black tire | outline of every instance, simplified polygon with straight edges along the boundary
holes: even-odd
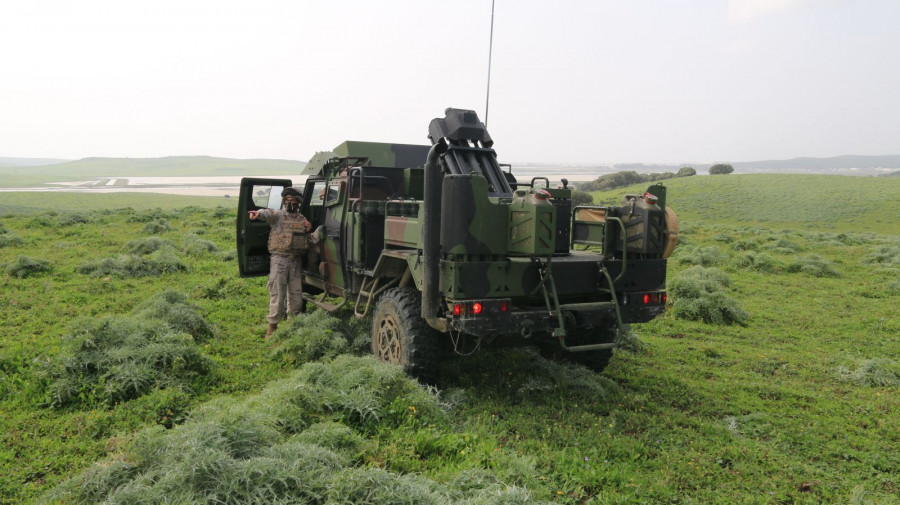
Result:
[[[401,365],[406,373],[426,383],[432,383],[436,380],[438,359],[442,356],[443,336],[431,328],[421,317],[421,301],[420,294],[415,288],[394,288],[385,292],[378,300],[373,317],[371,333],[371,343],[373,354],[382,361]]]

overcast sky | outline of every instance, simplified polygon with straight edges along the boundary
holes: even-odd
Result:
[[[138,157],[189,155],[307,160],[315,151],[328,150],[347,139],[426,144],[427,123],[449,106],[476,110],[484,121],[492,0],[412,1],[190,0],[4,0],[0,5],[0,156],[75,158],[91,156]],[[574,1],[496,0],[488,128],[502,162],[591,163],[744,161],[849,154],[900,154],[900,0],[818,0]]]

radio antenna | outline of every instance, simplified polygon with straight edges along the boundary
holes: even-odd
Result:
[[[485,119],[484,123],[486,128],[488,123],[489,102],[490,94],[490,82],[491,70],[492,48],[493,35],[494,17],[494,8],[495,0],[492,0],[491,21],[489,51],[488,71],[487,76],[487,94],[486,98]]]

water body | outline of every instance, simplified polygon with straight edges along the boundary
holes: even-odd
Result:
[[[24,192],[123,193],[129,192],[169,194],[191,196],[237,197],[242,176],[216,176],[204,177],[196,176],[174,177],[118,177],[108,176],[94,178],[82,181],[49,183],[42,186],[14,188],[0,188],[0,192]],[[547,177],[552,188],[558,186],[565,177],[570,183],[578,183],[593,180],[602,175],[617,172],[623,170],[605,166],[555,166],[524,165],[513,167],[512,172],[520,182],[528,182],[537,177]],[[841,169],[812,171],[808,170],[741,170],[734,173],[791,173],[872,176],[889,172],[896,169]],[[292,175],[253,176],[266,178],[291,179],[297,187],[305,182],[306,176]],[[699,175],[705,175],[704,171],[699,171]]]
[[[118,193],[134,192],[172,194],[194,196],[237,197],[242,176],[226,176],[196,177],[186,176],[184,177],[99,177],[83,181],[57,182],[35,187],[7,188],[0,188],[0,192],[23,192]],[[541,167],[523,167],[512,171],[520,181],[530,181],[532,177],[547,177],[554,186],[560,183],[560,178],[565,178],[574,183],[592,180],[604,173],[585,169],[575,170],[558,167],[549,168]],[[299,175],[283,175],[253,176],[257,178],[291,179],[295,185],[302,185],[308,177]]]

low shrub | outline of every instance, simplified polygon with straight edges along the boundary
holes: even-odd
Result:
[[[863,258],[862,262],[866,264],[893,265],[900,265],[900,246],[884,245],[880,246],[874,251]]]
[[[341,330],[342,321],[330,315],[325,311],[318,310],[309,314],[301,314],[290,319],[286,324],[282,324],[271,337],[274,356],[289,364],[298,365],[312,361],[324,359],[331,359],[350,350],[348,338]]]
[[[900,386],[900,366],[894,361],[887,359],[862,359],[857,361],[856,368],[838,367],[838,378],[844,382],[851,382],[858,385],[878,387],[893,386]]]
[[[135,212],[132,210],[131,214],[127,220],[129,222],[140,222],[147,223],[160,220],[166,221],[165,220],[174,216],[174,212],[167,212],[159,208],[152,209],[140,212]]]
[[[217,218],[234,217],[235,212],[233,209],[222,206],[219,206],[214,209],[212,213],[212,217]]]
[[[727,325],[734,324],[745,325],[750,316],[741,308],[740,304],[723,292],[717,292],[708,294],[698,298],[687,299],[683,298],[677,299],[673,304],[673,312],[675,316],[683,319],[700,321],[710,324]]]
[[[77,403],[92,406],[108,406],[136,398],[156,389],[174,388],[189,391],[211,370],[212,362],[202,354],[192,337],[172,329],[166,322],[142,317],[113,316],[99,319],[83,319],[76,322],[65,339],[60,354],[48,367],[47,373],[50,379],[49,404],[58,407]]]
[[[708,266],[712,266],[722,263],[726,256],[715,246],[690,246],[680,250],[676,249],[677,253],[677,259],[684,264]]]
[[[374,446],[374,442],[368,440],[344,424],[332,421],[323,421],[310,426],[298,434],[293,436],[291,440],[301,443],[320,445],[345,456],[355,457]]]
[[[199,286],[201,293],[201,297],[206,299],[219,300],[231,298],[244,298],[250,294],[245,283],[235,280],[234,277],[221,277],[209,283]]]
[[[789,263],[786,268],[788,272],[797,273],[803,273],[817,277],[840,277],[840,272],[834,267],[833,263],[815,254],[797,258]]]
[[[167,273],[186,271],[187,267],[177,255],[172,248],[164,246],[144,257],[132,254],[127,254],[87,261],[77,266],[75,270],[78,273],[87,274],[93,277],[113,276],[123,278],[154,276]]]
[[[484,470],[468,470],[446,483],[440,483],[417,474],[400,474],[376,467],[360,466],[362,452],[373,450],[374,444],[366,440],[367,428],[396,429],[423,419],[434,421],[442,415],[436,395],[405,376],[399,367],[382,364],[373,359],[342,356],[328,363],[308,363],[288,378],[272,384],[261,393],[241,401],[225,398],[217,399],[195,410],[186,422],[168,431],[159,426],[141,431],[124,450],[63,483],[43,498],[48,501],[82,504],[196,503],[201,504],[281,503],[437,504],[452,503],[493,505],[537,503],[525,489],[507,486]]]
[[[184,236],[183,245],[183,249],[186,254],[193,256],[198,256],[204,254],[218,251],[218,248],[214,242],[202,239],[199,236],[189,233]]]
[[[784,238],[777,238],[765,245],[766,248],[774,252],[784,254],[792,254],[801,251],[802,249],[799,245]]]
[[[163,247],[168,247],[174,249],[174,245],[170,240],[155,236],[153,236],[129,241],[126,245],[127,251],[133,254],[144,255],[152,253]]]
[[[893,293],[900,293],[900,279],[896,279],[898,280],[894,280],[889,283],[887,288],[888,292]]]
[[[164,322],[172,329],[178,332],[188,333],[195,339],[200,340],[211,337],[213,333],[213,329],[206,319],[201,315],[197,306],[189,302],[186,294],[170,289],[168,289],[146,300],[134,309],[133,314],[138,317],[159,320]]]
[[[674,296],[679,296],[691,298],[696,298],[708,293],[717,292],[721,291],[731,286],[732,282],[728,274],[717,268],[711,268],[699,266],[695,266],[685,270],[668,284],[668,292]]]
[[[754,251],[758,249],[759,245],[756,241],[743,239],[737,241],[732,244],[732,249],[738,251]]]
[[[72,214],[66,214],[59,217],[57,221],[58,225],[63,227],[70,226],[78,224],[85,224],[90,222],[91,220],[87,217],[81,214],[74,213]]]
[[[11,276],[19,278],[24,278],[38,274],[52,271],[53,267],[52,263],[46,260],[37,258],[31,258],[20,254],[14,261],[5,267],[6,273]]]
[[[770,273],[778,271],[781,267],[781,263],[772,256],[767,254],[749,251],[741,254],[736,257],[733,263],[737,267],[761,272]]]
[[[56,217],[56,213],[48,213],[33,217],[28,224],[28,228],[46,228],[53,227],[57,225]]]
[[[698,267],[688,268],[679,276],[668,284],[668,290],[672,297],[672,311],[675,316],[683,319],[700,321],[710,324],[728,325],[733,324],[745,325],[750,316],[741,308],[739,303],[728,296],[725,290],[730,284],[730,278],[723,271],[713,268]]]
[[[8,230],[4,230],[0,235],[0,248],[9,247],[19,246],[24,244],[24,241],[21,236],[20,236],[14,232]]]
[[[223,251],[219,253],[219,258],[223,261],[228,262],[237,260],[237,252],[233,249],[231,250]]]
[[[144,233],[153,234],[163,233],[172,229],[171,226],[166,219],[160,218],[149,222],[145,225],[143,229]]]

